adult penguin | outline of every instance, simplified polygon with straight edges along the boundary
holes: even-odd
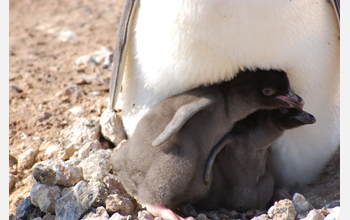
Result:
[[[130,137],[138,121],[148,110],[164,99],[199,86],[220,82],[233,78],[240,70],[275,69],[287,72],[293,90],[305,100],[304,110],[311,112],[320,120],[313,127],[302,127],[288,131],[272,145],[272,154],[278,169],[278,187],[290,187],[297,183],[311,182],[320,172],[338,146],[340,133],[339,113],[340,35],[338,23],[339,15],[339,0],[223,0],[157,0],[149,1],[127,0],[119,29],[110,88],[110,106],[116,109],[121,108],[123,113],[123,122],[127,133]]]

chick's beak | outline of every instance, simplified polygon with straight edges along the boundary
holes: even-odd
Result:
[[[301,108],[304,106],[304,102],[302,98],[296,94],[291,90],[289,90],[288,94],[284,95],[275,96],[277,97],[276,98],[281,100],[289,104],[291,108],[292,107]]]
[[[305,124],[312,124],[316,123],[316,118],[312,115],[306,112],[303,112],[303,113],[295,117],[297,119]]]

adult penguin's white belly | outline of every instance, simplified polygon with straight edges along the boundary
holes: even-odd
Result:
[[[293,90],[305,100],[304,109],[317,117],[316,125],[306,126],[286,132],[273,147],[273,153],[280,178],[279,183],[290,186],[297,182],[309,182],[318,174],[339,144],[339,44],[339,27],[331,4],[324,0],[205,0],[152,0],[140,2],[140,6],[135,13],[126,60],[122,92],[119,100],[123,111],[123,122],[129,136],[131,136],[138,120],[151,108],[165,98],[202,85],[221,81],[232,78],[241,69],[278,69],[287,71]]]

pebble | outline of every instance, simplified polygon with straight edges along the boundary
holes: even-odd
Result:
[[[117,115],[115,109],[114,111],[111,107],[107,107],[107,108],[101,115],[100,122],[102,135],[108,140],[112,142],[116,147],[121,141],[126,139],[126,134],[123,125],[122,121],[118,115]]]
[[[292,201],[287,199],[285,199],[277,202],[271,207],[269,208],[268,213],[269,218],[273,218],[275,220],[293,220],[295,219],[297,215],[297,211],[296,211]]]
[[[307,217],[300,219],[303,220],[324,220],[325,216],[318,210],[316,209],[314,209],[310,211],[307,215]]]
[[[146,210],[142,210],[138,212],[138,220],[154,220],[154,219],[153,215]]]
[[[121,214],[117,212],[113,214],[109,220],[131,220],[132,218],[132,216],[131,215],[125,216],[121,215]]]
[[[329,213],[324,219],[325,220],[340,220],[340,206],[338,206],[331,209],[327,209],[330,211],[330,215]]]
[[[55,210],[55,203],[61,196],[61,191],[59,187],[57,185],[53,186],[42,184],[35,182],[32,187],[30,193],[31,203],[37,207],[39,207],[42,212],[54,214]]]
[[[308,212],[309,211],[313,209],[313,206],[308,202],[304,196],[298,193],[295,193],[293,197],[293,203],[297,212],[297,217],[300,218],[305,218],[303,217],[307,216]]]
[[[111,56],[113,56],[113,51],[110,49],[102,46],[99,51],[96,51],[90,54],[79,57],[76,61],[76,65],[78,66],[83,65],[87,65],[90,63],[92,63],[96,65],[100,65],[104,61],[104,68],[108,68],[111,64]],[[105,67],[106,66],[107,64],[107,67]]]
[[[102,147],[101,143],[97,140],[92,140],[94,141],[89,141],[83,145],[83,146],[78,152],[78,153],[77,157],[81,160],[83,160],[96,152],[101,149],[102,149]]]
[[[83,97],[84,93],[82,89],[77,85],[75,84],[76,85],[72,85],[65,88],[56,93],[56,96],[60,98],[61,99],[65,100],[69,100],[74,103],[76,103]]]
[[[42,217],[46,214],[45,213],[31,203],[31,200],[29,195],[26,199],[25,199],[18,205],[16,213],[16,220],[24,220],[33,219],[37,217]]]
[[[36,149],[28,149],[28,150],[21,154],[18,158],[18,171],[19,171],[23,170],[27,168],[31,168],[33,165],[35,161],[35,158],[38,153],[38,150]]]
[[[96,187],[92,186],[86,181],[81,181],[73,187],[68,189],[65,193],[60,199],[56,201],[55,208],[56,216],[56,220],[79,220],[82,215],[86,213],[93,203],[96,198],[98,194],[98,190]]]
[[[83,172],[84,179],[87,180],[95,182],[97,181],[102,183],[104,179],[109,173],[112,167],[110,163],[110,157],[111,155],[110,150],[106,150],[102,149],[96,152],[96,153],[91,155],[87,158],[82,161],[82,162],[77,166],[82,168]]]
[[[9,189],[10,191],[13,187],[16,179],[16,177],[10,173],[9,174]]]
[[[83,220],[108,220],[109,218],[109,216],[106,210],[103,206],[100,206],[99,208],[98,206],[95,212],[90,212],[84,215],[85,216],[81,219]]]
[[[200,214],[199,213],[195,219],[196,220],[209,220],[209,219],[205,214],[201,213]]]
[[[69,187],[74,185],[81,180],[83,180],[82,169],[78,167],[74,167],[62,161],[56,161],[49,160],[37,163],[33,171],[33,175],[36,181],[43,184],[50,185],[60,185],[64,186]]]
[[[265,214],[252,218],[252,220],[270,220],[269,216],[266,214]]]
[[[105,206],[108,212],[112,214],[113,213],[118,212],[122,215],[127,215],[132,214],[133,211],[135,207],[134,206],[132,199],[118,194],[109,195],[109,196],[103,200]]]
[[[45,154],[46,158],[49,160],[53,160],[57,159],[58,155],[58,151],[60,150],[60,146],[55,144],[56,145],[51,145],[46,149]]]
[[[76,122],[73,126],[69,126],[61,131],[59,141],[60,141],[61,149],[58,156],[60,160],[68,160],[71,156],[88,142],[98,140],[100,136],[100,126],[98,120],[90,120],[83,118]]]
[[[53,215],[49,213],[47,214],[43,217],[43,220],[55,220],[55,215]]]

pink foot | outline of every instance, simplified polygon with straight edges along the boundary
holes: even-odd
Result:
[[[195,218],[191,217],[183,218],[178,215],[171,210],[167,208],[163,205],[156,205],[146,204],[146,209],[155,217],[161,217],[167,220],[192,220]]]

